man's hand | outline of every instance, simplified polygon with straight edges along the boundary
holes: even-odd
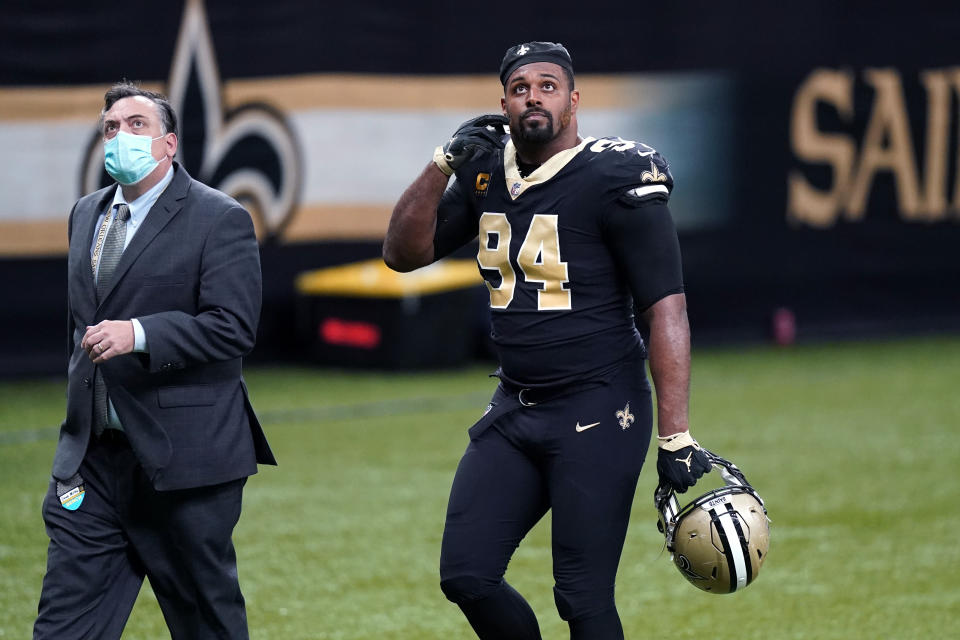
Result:
[[[487,114],[469,120],[461,125],[446,144],[436,150],[434,156],[434,162],[441,171],[448,176],[452,175],[455,171],[479,149],[490,151],[503,145],[502,138],[505,133],[505,127],[509,122],[508,118],[502,115]]]
[[[132,352],[134,347],[134,330],[132,321],[124,321],[104,320],[96,325],[87,327],[81,342],[81,346],[87,353],[93,363],[100,364],[114,357]]]
[[[658,438],[658,448],[657,469],[661,483],[670,486],[678,493],[685,493],[688,488],[694,485],[701,476],[711,470],[712,466],[707,456],[701,449],[698,443],[690,436],[689,431]]]

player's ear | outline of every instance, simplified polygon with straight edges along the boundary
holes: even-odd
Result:
[[[573,90],[570,92],[571,110],[572,113],[576,113],[578,107],[579,99],[579,90]]]
[[[501,100],[501,105],[502,115],[507,116],[506,104],[506,100],[503,96],[500,100]]]

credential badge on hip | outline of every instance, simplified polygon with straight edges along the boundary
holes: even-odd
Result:
[[[68,510],[73,511],[77,510],[83,502],[85,492],[84,481],[78,472],[68,480],[64,482],[58,480],[56,489],[57,495],[63,507]]]

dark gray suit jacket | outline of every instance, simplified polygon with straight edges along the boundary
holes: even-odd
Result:
[[[78,471],[92,432],[94,365],[79,344],[87,326],[106,320],[138,319],[144,329],[149,353],[120,355],[100,365],[111,399],[133,449],[156,489],[169,490],[221,483],[256,473],[258,463],[277,464],[249,401],[241,370],[242,359],[254,346],[261,305],[261,277],[258,246],[250,216],[235,200],[192,179],[176,162],[174,177],[124,251],[102,303],[97,305],[91,266],[90,249],[98,216],[111,205],[116,185],[89,194],[76,203],[70,215],[68,271],[68,340],[69,354],[67,414],[61,429],[52,472],[57,479],[67,479]]]

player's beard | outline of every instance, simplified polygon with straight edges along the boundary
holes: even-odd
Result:
[[[524,111],[520,116],[517,137],[521,143],[531,145],[544,145],[555,139],[570,123],[572,111],[569,104],[560,115],[560,127],[554,130],[554,115],[546,110],[533,107]],[[544,121],[537,126],[525,126],[524,117],[532,113],[537,113],[544,116]]]

